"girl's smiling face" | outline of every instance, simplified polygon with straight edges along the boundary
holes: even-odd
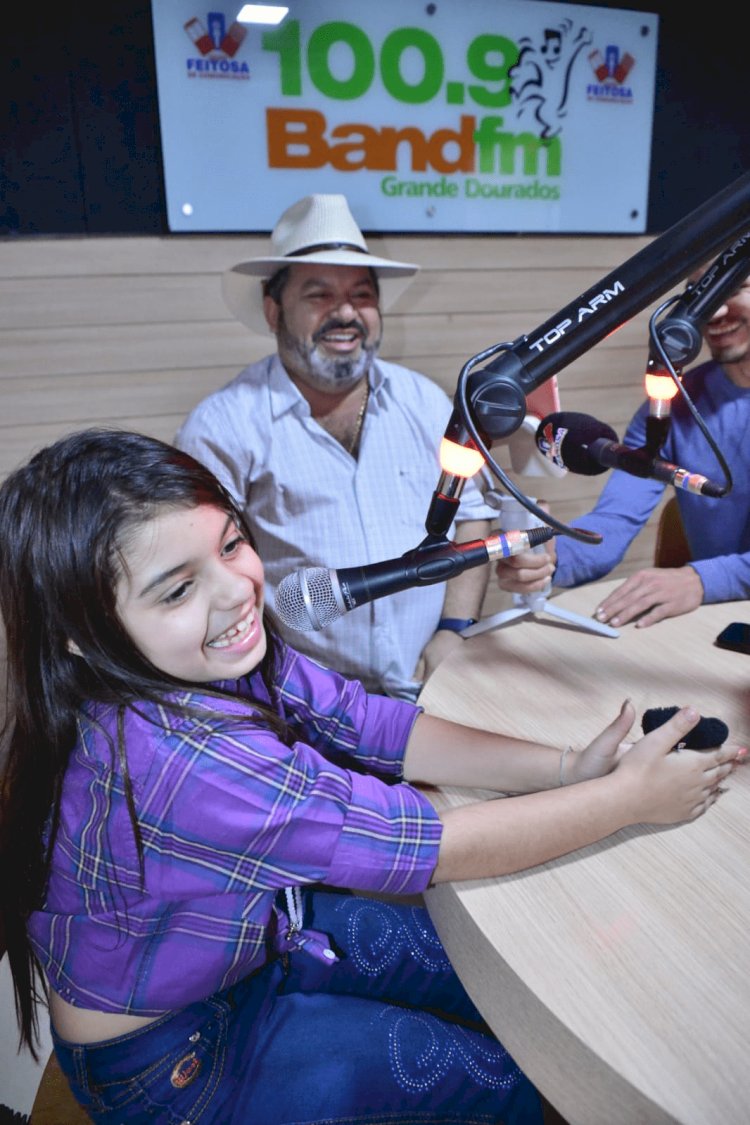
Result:
[[[159,670],[186,682],[201,683],[237,678],[256,668],[265,654],[267,641],[262,621],[264,579],[262,562],[227,513],[216,507],[205,505],[194,508],[167,508],[129,533],[121,548],[122,571],[117,584],[117,613],[137,649]]]

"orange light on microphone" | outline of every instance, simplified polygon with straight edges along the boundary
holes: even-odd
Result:
[[[484,458],[479,450],[456,443],[444,437],[441,442],[440,449],[440,464],[442,472],[467,479],[476,474],[484,466]]]
[[[669,376],[656,373],[652,373],[647,371],[645,375],[645,387],[648,397],[653,400],[655,399],[664,402],[668,402],[677,394],[678,386],[676,382]]]

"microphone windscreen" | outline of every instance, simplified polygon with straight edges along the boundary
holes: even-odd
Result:
[[[698,723],[681,741],[680,745],[692,749],[710,749],[722,745],[726,740],[729,734],[728,726],[722,720],[712,717],[701,717]],[[675,715],[680,708],[676,706],[665,708],[652,708],[645,711],[642,718],[642,728],[645,735],[662,725]]]
[[[617,443],[618,437],[615,431],[608,425],[587,414],[576,412],[560,412],[547,415],[539,424],[536,434],[536,443],[541,452],[554,463],[576,473],[586,475],[597,475],[609,469],[593,457],[588,448],[596,440],[603,439]]]
[[[311,567],[291,573],[280,582],[276,590],[274,602],[275,611],[282,623],[295,630],[303,632],[322,629],[342,615],[343,611],[336,599],[331,569],[320,567]]]
[[[568,471],[560,466],[542,454],[536,443],[536,434],[541,417],[527,413],[519,429],[506,439],[512,469],[515,474],[525,476],[563,478]]]

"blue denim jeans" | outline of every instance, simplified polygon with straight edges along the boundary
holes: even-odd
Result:
[[[314,890],[305,897],[305,924],[326,932],[341,959],[330,966],[299,952],[273,962],[231,988],[165,1016],[137,1032],[96,1044],[73,1045],[53,1034],[56,1054],[76,1097],[94,1121],[111,1123],[158,1122],[168,1125],[492,1125],[542,1125],[542,1110],[536,1090],[488,1029],[461,986],[424,908]]]

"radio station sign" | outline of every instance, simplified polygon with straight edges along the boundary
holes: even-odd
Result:
[[[366,231],[543,232],[640,233],[646,230],[658,25],[656,14],[533,0],[453,0],[437,3],[385,0],[372,4],[319,0],[313,5],[289,0],[290,14],[276,27],[239,24],[235,9],[202,11],[190,0],[152,0],[168,222],[172,231],[270,231],[286,206],[312,191],[345,193],[361,227]]]

